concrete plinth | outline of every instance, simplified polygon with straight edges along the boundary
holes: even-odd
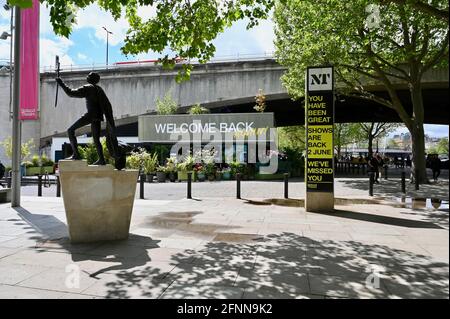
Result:
[[[326,192],[306,192],[305,208],[306,212],[318,212],[316,213],[325,212],[332,212],[334,209],[334,193]]]
[[[116,170],[110,165],[100,166],[92,165],[88,166],[86,160],[59,160],[59,167],[61,187],[71,243],[76,243],[124,239],[128,237],[138,174],[138,170]]]

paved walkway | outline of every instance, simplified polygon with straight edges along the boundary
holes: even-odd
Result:
[[[125,241],[91,244],[71,245],[69,241],[62,199],[47,197],[23,197],[22,208],[12,209],[9,204],[0,204],[0,298],[449,298],[449,258],[448,203],[436,202],[386,202],[382,198],[370,199],[366,196],[347,197],[337,201],[336,210],[327,214],[306,213],[298,200],[265,199],[237,200],[230,198],[213,198],[211,196],[195,200],[135,200],[130,238]]]

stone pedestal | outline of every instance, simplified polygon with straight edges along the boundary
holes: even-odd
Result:
[[[86,160],[59,160],[59,170],[62,193],[71,243],[81,243],[98,241],[128,239],[129,230],[138,176],[138,170],[116,170],[110,165],[100,166],[92,165],[88,166]]]
[[[308,212],[313,212],[322,213],[320,212],[329,213],[334,210],[334,193],[326,192],[306,192],[305,209]]]

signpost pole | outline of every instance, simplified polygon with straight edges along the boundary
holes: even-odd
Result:
[[[21,9],[17,6],[14,7],[15,12],[14,35],[14,74],[13,95],[12,132],[12,194],[11,207],[20,207],[21,174],[20,171],[21,149],[21,123],[19,119],[20,97],[20,55],[21,43],[20,39],[21,29]]]
[[[305,179],[306,191],[305,210],[309,212],[329,212],[334,210],[334,147],[333,143],[334,125],[334,71],[332,66],[324,66],[322,67],[309,67],[306,72],[305,89],[305,117],[307,141],[307,153],[305,169]]]

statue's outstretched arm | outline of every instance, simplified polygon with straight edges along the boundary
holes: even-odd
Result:
[[[57,82],[68,96],[78,98],[85,98],[87,95],[87,90],[85,86],[80,87],[76,89],[72,89],[67,86],[59,77],[57,80]]]

